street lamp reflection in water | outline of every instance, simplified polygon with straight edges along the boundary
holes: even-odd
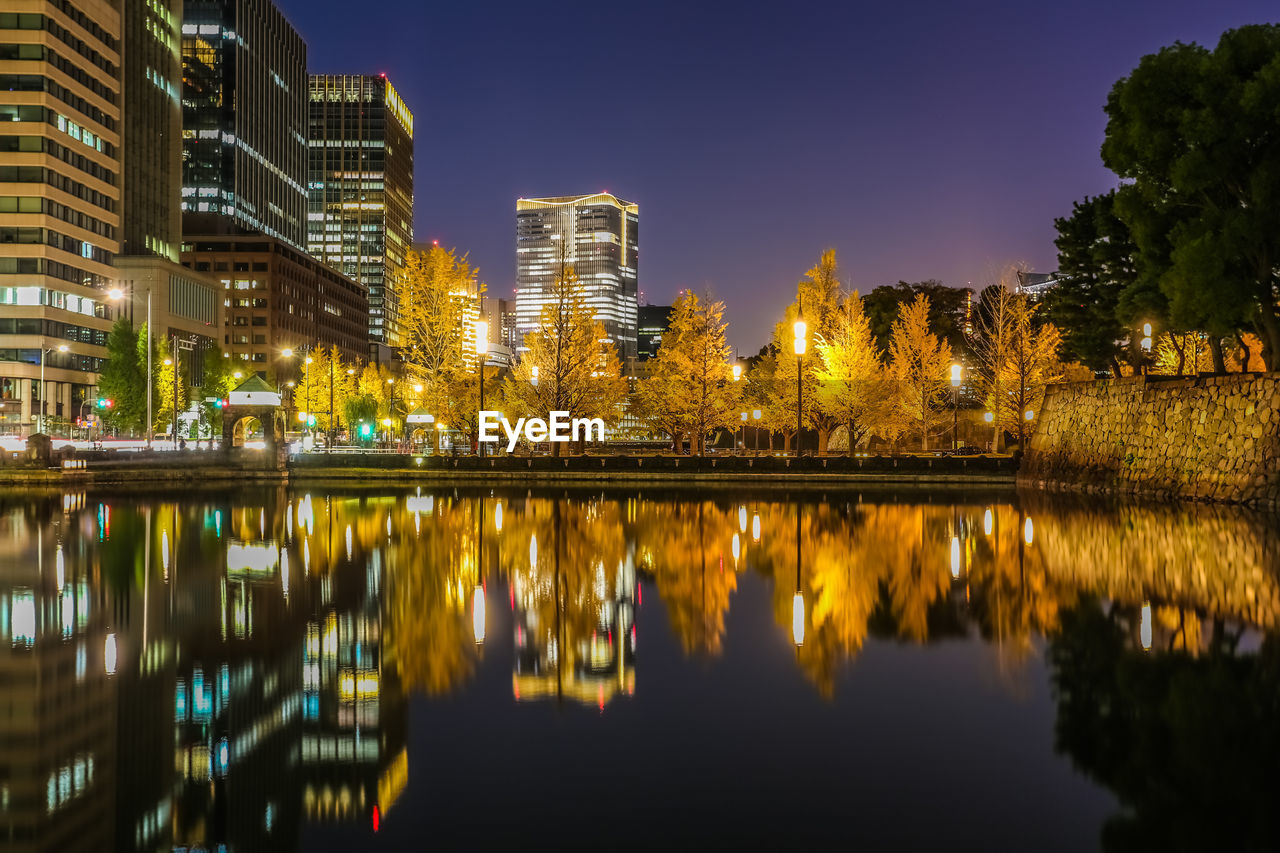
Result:
[[[476,644],[483,644],[485,638],[486,620],[485,601],[486,603],[485,593],[483,585],[477,584],[474,591],[473,600],[473,631]]]
[[[805,607],[802,592],[798,591],[794,594],[793,601],[793,639],[796,646],[798,647],[803,645],[805,633]]]

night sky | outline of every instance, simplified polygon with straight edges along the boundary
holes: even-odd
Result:
[[[847,284],[864,292],[880,284],[936,278],[950,285],[983,285],[1005,261],[1022,261],[1043,272],[1056,268],[1052,218],[1069,213],[1072,200],[1113,186],[1098,157],[1108,88],[1144,55],[1176,40],[1213,44],[1225,28],[1280,19],[1274,0],[1005,2],[730,2],[479,0],[276,0],[307,41],[311,72],[386,73],[415,113],[415,238],[468,251],[494,296],[509,296],[515,283],[514,199],[607,190],[640,205],[640,288],[651,303],[667,303],[685,286],[727,301],[731,344],[754,353],[793,294],[795,282],[826,247],[836,247]]]

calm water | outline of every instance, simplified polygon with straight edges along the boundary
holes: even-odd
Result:
[[[409,490],[261,490],[170,498],[88,493],[0,496],[0,847],[39,850],[631,849],[635,848],[1189,850],[1280,849],[1280,550],[1275,519],[1223,508],[1103,506],[1033,495],[846,494],[472,491],[427,487]]]

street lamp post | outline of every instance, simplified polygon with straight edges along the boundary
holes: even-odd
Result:
[[[733,382],[736,383],[741,380],[743,369],[741,364],[735,363],[732,367],[732,374]],[[742,451],[745,455],[745,423],[748,415],[744,412],[740,414],[743,423],[742,430]]]
[[[152,354],[152,292],[149,284],[146,289],[147,307],[146,334],[146,351],[147,355],[146,374],[147,378],[146,387],[146,401],[147,419],[145,427],[146,443],[147,448],[151,450],[152,442],[152,401],[153,387]],[[124,294],[120,288],[113,288],[108,293],[108,298],[114,301],[122,298]],[[130,318],[132,325],[132,311]]]
[[[390,422],[389,429],[390,435],[389,437],[391,442],[396,442],[395,429],[395,414],[394,410],[395,404],[395,382],[393,378],[387,378],[386,383],[390,388],[390,400],[388,414],[388,418]]]
[[[754,450],[756,455],[758,455],[759,447],[759,422],[762,416],[762,413],[760,409],[753,409],[752,416],[756,423],[754,429]]]
[[[793,326],[794,339],[793,344],[796,357],[797,381],[797,424],[795,457],[800,457],[800,448],[802,425],[802,358],[806,351],[807,347],[806,335],[807,331],[807,325],[803,319],[798,319]]]
[[[475,349],[478,361],[479,385],[479,397],[477,413],[477,430],[476,441],[478,454],[482,459],[485,455],[485,443],[479,440],[479,432],[480,414],[484,409],[484,371],[488,350],[488,323],[484,320],[478,320],[474,322],[475,340]]]
[[[166,359],[166,366],[172,363],[173,369],[173,393],[172,434],[173,450],[178,450],[178,417],[180,366],[180,350],[194,350],[195,340],[180,340],[176,334],[173,336],[172,355],[171,359]]]
[[[950,379],[953,390],[953,451],[958,448],[958,392],[962,379],[962,366],[957,363],[951,365],[950,370]]]
[[[44,424],[47,405],[47,399],[45,377],[45,357],[47,353],[54,351],[54,348],[41,348],[40,372],[40,411],[37,420],[37,432],[44,435]],[[56,347],[56,351],[60,353],[66,353],[69,349],[68,345],[63,344]]]

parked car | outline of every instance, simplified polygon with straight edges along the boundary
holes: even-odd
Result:
[[[981,448],[969,445],[964,445],[952,451],[952,456],[975,456],[983,454],[985,451]]]

